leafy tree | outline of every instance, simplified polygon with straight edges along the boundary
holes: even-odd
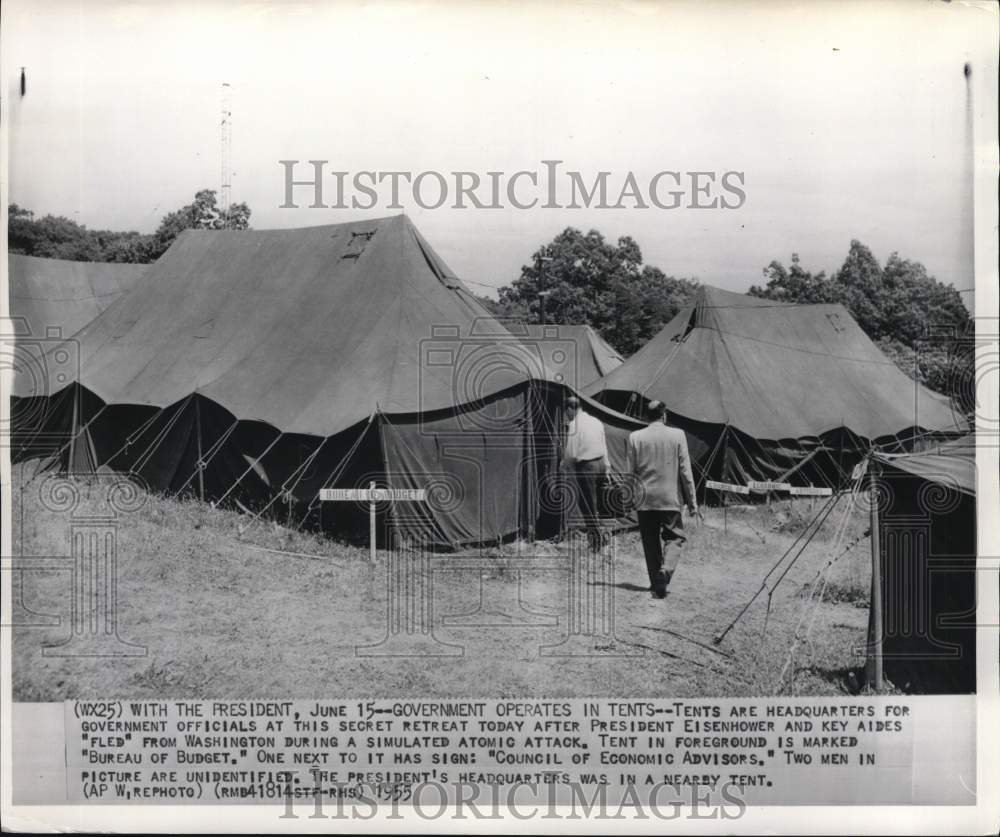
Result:
[[[895,252],[890,255],[883,270],[883,290],[880,301],[884,316],[884,333],[907,344],[927,337],[930,328],[940,334],[947,331],[956,334],[964,333],[971,327],[970,315],[959,294],[952,285],[945,285],[928,275],[923,264],[901,259]]]
[[[602,334],[608,341],[626,356],[634,353],[661,329],[679,310],[690,302],[697,290],[698,284],[695,280],[669,277],[656,267],[645,265],[641,271],[625,280],[615,279],[611,323],[603,329]]]
[[[100,246],[86,228],[65,217],[49,215],[36,219],[33,212],[12,204],[9,208],[8,240],[10,252],[54,258],[82,261],[97,260],[100,256]]]
[[[768,279],[765,287],[753,286],[748,290],[749,295],[788,302],[807,303],[811,304],[830,302],[828,285],[824,271],[814,275],[802,268],[798,253],[792,253],[791,266],[788,270],[778,261],[772,261],[762,272]]]
[[[621,353],[630,354],[656,333],[692,295],[696,282],[666,276],[656,268],[643,264],[640,246],[630,237],[623,237],[612,245],[596,229],[586,232],[569,227],[535,252],[529,264],[522,267],[521,274],[512,284],[499,289],[499,299],[491,308],[498,316],[529,323],[545,322],[590,325]]]
[[[95,261],[145,263],[155,261],[182,231],[189,228],[212,229],[248,229],[251,211],[246,203],[233,204],[225,218],[218,210],[214,190],[200,190],[192,203],[166,215],[155,232],[149,236],[133,231],[123,232],[89,229],[73,220],[60,216],[47,215],[36,219],[34,213],[15,204],[9,206],[8,239],[10,252],[76,261]]]
[[[182,231],[189,229],[248,229],[251,211],[245,202],[231,206],[228,214],[224,217],[217,205],[215,190],[204,189],[197,192],[192,203],[166,215],[153,235],[150,243],[151,261],[159,257]]]
[[[500,316],[498,312],[498,301],[486,296],[472,293],[472,295],[479,304],[490,314],[494,316]]]
[[[830,290],[831,301],[841,302],[852,314],[864,331],[875,340],[888,335],[888,296],[886,292],[881,268],[869,249],[859,241],[852,239],[846,260],[833,279]]]
[[[34,226],[34,212],[21,207],[15,203],[11,203],[8,208],[8,248],[10,253],[25,254],[34,249],[37,236]]]
[[[885,337],[878,341],[877,345],[909,378],[915,378],[922,384],[933,390],[940,392],[948,392],[954,383],[953,379],[957,371],[955,361],[961,359],[951,348],[949,344],[940,344],[919,342],[915,347],[891,338]]]

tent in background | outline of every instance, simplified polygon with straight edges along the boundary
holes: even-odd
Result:
[[[844,307],[838,304],[792,305],[702,286],[691,305],[681,310],[649,343],[617,369],[584,389],[590,395],[620,412],[634,414],[645,400],[659,399],[668,406],[670,422],[686,430],[700,476],[744,485],[750,480],[837,485],[871,445],[902,444],[929,431],[958,434],[967,430],[965,420],[952,409],[947,399],[915,384],[868,338]]]
[[[144,264],[119,264],[69,261],[16,254],[10,254],[8,258],[10,318],[23,318],[26,332],[14,336],[44,339],[55,328],[63,339],[72,335],[95,318],[136,283],[148,266]]]
[[[15,390],[20,396],[11,406],[11,440],[14,451],[24,456],[43,455],[49,448],[43,436],[33,432],[26,437],[20,430],[34,427],[48,407],[47,393],[64,388],[78,373],[78,355],[75,342],[66,340],[97,317],[135,284],[149,266],[145,264],[121,264],[69,261],[10,253],[8,257],[9,329],[16,346],[10,362],[15,376]],[[60,342],[63,350],[56,352],[49,351]],[[70,428],[64,419],[62,435]]]
[[[523,342],[532,345],[539,344],[535,350],[545,356],[550,370],[556,375],[558,380],[573,388],[583,388],[609,373],[624,363],[624,358],[591,327],[587,325],[505,323],[508,329]]]
[[[556,522],[544,492],[554,484],[561,441],[563,387],[548,367],[549,358],[520,342],[488,313],[403,215],[299,230],[185,231],[130,290],[75,336],[80,372],[60,387],[50,380],[50,398],[19,429],[22,456],[44,438],[54,443],[60,466],[74,471],[105,466],[142,477],[155,490],[263,509],[286,503],[290,514],[319,518],[316,498],[321,487],[383,485],[429,488],[434,501],[405,510],[402,532],[447,546],[488,541],[515,535],[545,534]],[[624,463],[625,437],[638,424],[590,401],[586,407],[607,423],[613,465]],[[323,516],[348,525],[365,510],[343,504]]]
[[[908,693],[971,693],[976,691],[976,482],[975,435],[971,435],[914,453],[897,455],[874,452],[869,466],[878,497],[878,540],[881,560],[882,626],[878,626],[885,674],[896,687]]]

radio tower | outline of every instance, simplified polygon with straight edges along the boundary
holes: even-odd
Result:
[[[232,117],[230,97],[231,89],[229,83],[223,82],[222,86],[220,131],[220,210],[223,230],[229,227],[229,214],[231,199],[231,156],[232,134]]]
[[[975,314],[975,201],[976,155],[971,62],[965,62],[963,69],[965,88],[965,119],[964,156],[962,178],[961,206],[959,213],[961,250],[960,251],[960,282],[963,288],[969,288],[969,298],[964,300],[970,313]]]

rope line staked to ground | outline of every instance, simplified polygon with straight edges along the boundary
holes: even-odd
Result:
[[[767,581],[799,543],[808,534],[808,536],[797,554],[775,584],[770,590],[772,594],[789,569],[801,555],[812,539],[818,532],[827,518],[844,493],[839,491],[831,496],[797,537],[764,576],[759,588],[731,622],[727,626],[713,641],[716,645],[720,644],[729,632],[746,613],[751,606],[764,591],[768,589]]]
[[[800,643],[807,640],[812,631],[829,581],[827,573],[834,560],[830,560],[821,571],[822,582],[817,595],[815,585],[811,591],[809,598],[796,625],[791,646],[784,664],[777,678],[774,689],[776,693],[780,693],[786,673],[793,663],[794,657]],[[860,478],[852,489],[849,502],[845,510],[844,516],[837,528],[835,537],[830,549],[831,553],[835,553],[842,545],[854,507],[856,497],[860,483]],[[804,636],[799,633],[807,615],[811,616]]]

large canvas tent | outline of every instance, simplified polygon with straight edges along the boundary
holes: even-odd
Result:
[[[137,282],[148,265],[69,261],[10,253],[8,260],[9,315],[7,336],[14,339],[14,347],[7,360],[15,376],[15,391],[21,396],[12,404],[11,425],[14,454],[29,455],[46,452],[44,441],[35,432],[26,436],[19,430],[34,427],[47,407],[47,393],[64,388],[78,373],[78,354],[73,335],[101,314]],[[51,351],[58,343],[62,351]]]
[[[577,324],[535,324],[505,323],[512,334],[528,345],[540,355],[545,357],[549,369],[560,381],[573,388],[583,388],[611,372],[624,362],[624,358],[590,326]]]
[[[69,261],[10,253],[8,260],[8,281],[11,318],[20,321],[15,337],[50,339],[55,336],[69,337],[95,318],[138,281],[148,265]]]
[[[650,342],[618,368],[586,388],[587,393],[614,409],[631,414],[646,400],[659,399],[667,405],[671,421],[686,430],[701,476],[745,485],[750,480],[837,485],[871,445],[902,444],[929,431],[964,432],[966,423],[945,398],[915,384],[868,338],[844,307],[838,304],[797,305],[759,299],[702,285],[692,303],[680,311]]]
[[[970,435],[913,453],[897,455],[874,452],[869,465],[878,501],[878,539],[882,601],[882,624],[877,626],[885,674],[895,686],[909,693],[968,693],[976,691],[976,482],[975,435]]]
[[[404,215],[389,218],[299,229],[259,231],[186,231],[128,293],[75,336],[80,372],[68,386],[49,385],[51,394],[19,431],[22,455],[38,450],[38,439],[48,440],[61,467],[76,470],[105,466],[137,475],[158,491],[195,495],[259,510],[285,504],[298,515],[317,517],[320,487],[383,485],[429,488],[431,502],[394,508],[401,531],[446,546],[542,532],[559,523],[545,492],[554,492],[564,390],[540,357],[491,318]],[[625,436],[636,424],[593,402],[586,406],[607,424],[613,464],[624,461]],[[346,521],[360,510],[342,504],[328,515]]]

